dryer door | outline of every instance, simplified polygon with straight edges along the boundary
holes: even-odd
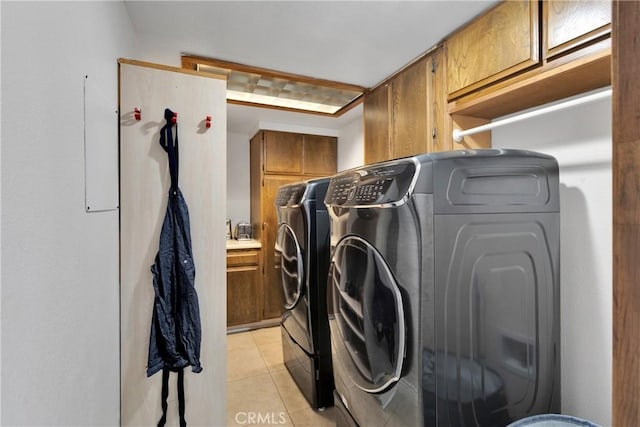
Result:
[[[394,278],[386,262],[373,246],[361,238],[353,236],[348,236],[341,240],[336,247],[330,269],[330,291],[329,312],[331,332],[335,337],[336,351],[351,374],[350,376],[360,389],[371,393],[384,391],[400,379],[405,352],[405,319],[401,294]]]
[[[284,223],[279,226],[276,244],[276,252],[280,259],[281,267],[282,283],[284,298],[284,307],[288,310],[292,309],[298,302],[301,296],[303,283],[304,267],[301,249],[298,241],[291,227],[288,224]]]

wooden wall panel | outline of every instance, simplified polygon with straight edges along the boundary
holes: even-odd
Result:
[[[640,252],[640,119],[640,79],[640,26],[640,2],[630,1],[614,1],[613,6],[613,76],[613,260],[613,422],[613,426],[640,426],[640,264],[638,260]]]
[[[390,89],[387,83],[366,94],[363,107],[364,127],[364,163],[368,164],[390,159],[391,157],[390,132]]]
[[[226,81],[168,70],[120,63],[120,128],[121,262],[121,426],[156,425],[161,415],[161,372],[146,378],[146,366],[154,294],[150,269],[158,248],[160,231],[164,218],[170,181],[166,154],[159,144],[159,131],[164,123],[164,109],[169,108],[178,113],[180,173],[179,184],[189,208],[193,254],[196,273],[195,286],[198,294],[202,328],[201,359],[203,371],[196,375],[187,368],[185,373],[186,417],[191,425],[226,425],[226,358],[220,356],[226,354],[226,251],[225,242],[226,164]],[[176,375],[171,374],[167,425],[178,425]],[[202,124],[206,115],[213,115],[217,124],[207,130]],[[142,108],[142,121],[135,121],[132,114],[134,106]]]
[[[428,106],[428,95],[431,95],[431,88],[427,89],[427,72],[430,74],[431,68],[427,69],[430,64],[429,58],[423,58],[403,71],[394,78],[391,84],[391,103],[392,107],[391,126],[391,158],[397,158],[424,153],[428,151],[430,138],[431,124],[428,120],[427,114]]]
[[[448,151],[452,149],[451,134],[449,130],[447,106],[446,79],[446,63],[443,49],[439,48],[432,53],[429,61],[427,86],[430,90],[428,94],[429,108],[431,109],[426,116],[431,120],[432,132],[428,137],[430,141],[428,151],[433,152]]]

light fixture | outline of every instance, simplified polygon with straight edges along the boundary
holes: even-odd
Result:
[[[227,101],[231,103],[281,109],[325,115],[338,116],[355,106],[360,100],[365,88],[359,86],[286,73],[239,64],[231,62],[188,55],[183,55],[182,60],[183,68],[223,75],[227,75]]]

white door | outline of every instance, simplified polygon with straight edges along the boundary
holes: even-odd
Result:
[[[201,360],[203,371],[196,375],[185,367],[186,420],[191,425],[224,425],[226,421],[226,285],[225,262],[226,144],[226,81],[177,69],[121,60],[120,69],[120,164],[121,226],[120,231],[121,253],[121,425],[156,425],[161,416],[161,372],[147,379],[146,370],[154,294],[150,269],[158,248],[159,234],[165,213],[170,182],[167,155],[159,144],[159,130],[164,124],[164,111],[167,107],[178,114],[179,156],[179,184],[189,209],[193,253],[196,272],[195,287],[198,294],[202,327]],[[178,425],[176,374],[172,373],[170,379],[167,425]],[[211,129],[204,126],[207,115],[212,117]],[[141,110],[139,121],[134,118],[135,107]]]

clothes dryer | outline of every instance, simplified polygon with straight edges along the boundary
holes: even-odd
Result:
[[[326,306],[326,288],[329,259],[329,220],[326,208],[323,202],[329,182],[328,177],[287,185],[280,187],[276,199],[278,230],[275,248],[277,264],[281,270],[284,310],[281,324],[284,364],[303,394],[312,407],[317,408],[333,406],[333,381],[328,320]]]
[[[510,150],[470,150],[417,156],[365,166],[340,173],[332,178],[325,200],[329,210],[331,230],[331,260],[327,293],[337,405],[361,426],[502,426],[529,415],[559,411],[560,397],[559,254],[559,188],[557,163],[552,157],[531,152]]]

